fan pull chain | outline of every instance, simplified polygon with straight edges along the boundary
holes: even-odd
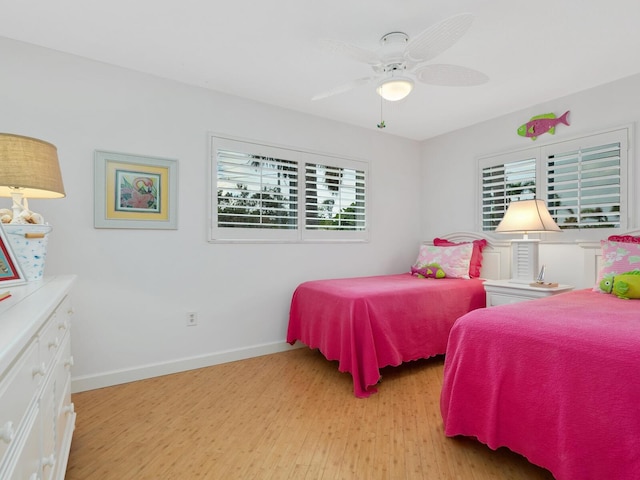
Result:
[[[377,124],[377,128],[382,129],[384,129],[386,126],[385,122],[383,118],[383,106],[384,100],[381,96],[380,98],[381,103],[380,106],[380,123]]]

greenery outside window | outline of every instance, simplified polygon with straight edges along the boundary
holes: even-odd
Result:
[[[365,162],[305,151],[210,135],[211,159],[211,218],[210,241],[254,241],[277,242],[322,241],[366,241],[368,237],[366,210],[366,186],[368,166]]]
[[[364,170],[317,164],[305,163],[305,229],[310,230],[321,230],[340,231],[351,230],[362,231],[366,228],[365,219],[365,174]]]
[[[297,182],[298,168],[296,162],[274,158],[221,149],[217,153],[217,223],[219,227],[230,228],[297,229],[297,199],[298,195]]]
[[[550,212],[560,227],[566,229],[609,228],[620,228],[622,222],[621,215],[623,187],[622,174],[624,170],[621,161],[624,144],[620,138],[600,138],[598,142],[567,142],[560,147],[551,146],[545,150],[545,164],[547,184],[547,204]]]
[[[481,168],[482,194],[482,231],[492,231],[497,227],[507,210],[508,204],[512,201],[533,199],[536,195],[536,158],[529,155],[524,154],[516,157],[497,159],[498,163],[492,163]]]

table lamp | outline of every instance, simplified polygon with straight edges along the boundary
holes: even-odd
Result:
[[[532,200],[512,201],[495,232],[500,233],[523,233],[523,239],[512,239],[512,258],[511,269],[512,275],[511,282],[520,283],[529,283],[535,280],[538,272],[538,249],[539,239],[529,239],[528,233],[555,232],[562,231],[551,216],[543,200],[534,199]]]
[[[65,194],[58,159],[56,147],[48,142],[28,137],[4,133],[0,133],[0,196],[13,198],[13,218],[11,223],[17,223],[25,207],[23,201],[24,197],[35,198],[63,198]]]
[[[4,209],[0,217],[12,248],[23,270],[28,281],[40,279],[44,268],[44,259],[46,255],[46,234],[51,230],[51,226],[45,225],[42,216],[29,210],[26,198],[61,198],[65,195],[56,147],[49,143],[38,139],[12,134],[0,133],[0,197],[12,197],[11,209]]]

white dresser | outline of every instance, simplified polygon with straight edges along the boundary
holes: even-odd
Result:
[[[0,480],[47,480],[64,478],[76,418],[70,396],[70,368],[73,363],[70,350],[70,331],[72,311],[70,295],[75,275],[49,277],[21,286],[3,288],[0,282],[0,291],[10,290],[12,296],[0,302]]]

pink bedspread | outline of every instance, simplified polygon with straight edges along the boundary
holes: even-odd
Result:
[[[463,435],[476,437],[493,449],[504,446],[527,457],[531,462],[550,470],[557,480],[640,480],[640,300],[621,300],[613,296],[585,290],[579,290],[544,299],[475,311],[460,318],[451,330],[445,362],[441,409],[447,436]]]
[[[311,281],[300,284],[292,295],[287,340],[291,345],[298,339],[311,348],[318,348],[327,359],[339,361],[339,371],[351,373],[356,397],[367,397],[376,391],[375,386],[380,378],[380,368],[390,365],[396,366],[404,362],[444,354],[450,329],[456,319],[468,311],[485,306],[485,295],[481,280],[443,279],[422,279],[408,274]]]

